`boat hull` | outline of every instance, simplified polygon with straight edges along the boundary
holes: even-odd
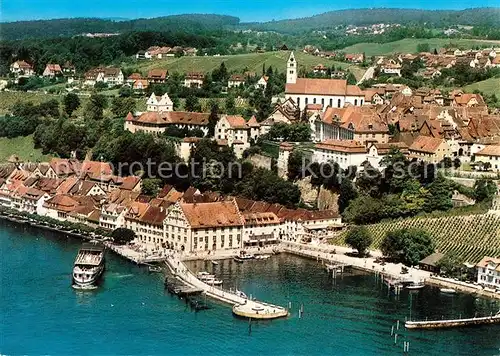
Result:
[[[96,271],[87,275],[86,273],[84,278],[81,273],[73,272],[73,286],[83,288],[96,286],[100,280],[103,274],[105,268],[104,261],[100,266],[96,267]]]

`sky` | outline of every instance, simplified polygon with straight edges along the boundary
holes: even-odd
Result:
[[[500,7],[500,0],[456,0],[452,1],[440,0],[417,0],[413,1],[401,0],[352,0],[348,3],[329,0],[189,0],[185,2],[176,0],[28,0],[0,0],[0,22],[27,20],[78,17],[121,18],[131,19],[135,18],[164,16],[176,14],[195,13],[208,13],[232,15],[240,18],[242,22],[265,21],[304,17],[329,11],[348,8],[365,8],[380,7],[403,8],[436,9],[462,9],[476,7]]]

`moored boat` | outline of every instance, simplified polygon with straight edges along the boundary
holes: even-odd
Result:
[[[148,269],[150,273],[156,272],[154,273],[162,272],[162,268],[160,266],[152,265],[148,267]]]
[[[243,259],[238,256],[234,256],[233,259],[235,262],[239,263],[243,263],[244,261],[244,259]]]
[[[84,243],[79,250],[74,263],[73,272],[73,286],[77,288],[85,288],[94,287],[102,275],[105,268],[105,248],[103,245],[91,243]]]
[[[218,265],[219,263],[217,261],[211,260],[211,263],[214,265]]]
[[[456,290],[451,288],[441,288],[440,291],[441,293],[448,294],[455,294],[456,292]]]
[[[415,284],[411,284],[407,286],[406,285],[406,289],[413,290],[418,290],[424,287],[425,285],[422,283],[413,283]]]
[[[254,258],[257,260],[265,260],[271,257],[272,256],[265,254],[261,254],[263,255],[256,255]]]

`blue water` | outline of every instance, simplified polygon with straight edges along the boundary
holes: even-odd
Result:
[[[405,290],[398,298],[387,294],[387,290],[380,286],[371,274],[347,274],[333,282],[316,262],[283,254],[264,261],[254,261],[241,264],[225,261],[216,267],[202,262],[192,263],[191,268],[212,270],[225,281],[227,287],[236,287],[260,299],[283,305],[292,302],[292,314],[289,318],[265,322],[252,322],[250,330],[248,321],[234,318],[229,307],[212,302],[212,309],[195,313],[183,301],[164,292],[161,274],[149,274],[145,269],[131,264],[108,252],[105,277],[100,288],[92,292],[79,292],[70,288],[72,263],[81,242],[65,236],[0,221],[1,286],[0,291],[0,354],[103,355],[117,354],[216,355],[258,355],[263,354],[288,355],[401,355],[403,341],[410,341],[410,355],[500,355],[500,327],[495,326],[433,331],[406,331],[400,328],[397,346],[389,333],[397,318],[402,321],[410,312],[410,298]],[[433,318],[481,315],[499,309],[498,303],[465,295],[443,296],[438,290],[427,287],[411,297],[412,318]],[[303,302],[304,314],[300,320],[296,311]]]

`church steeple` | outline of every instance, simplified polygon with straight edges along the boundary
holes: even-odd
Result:
[[[292,51],[287,62],[287,78],[286,83],[288,84],[292,84],[296,83],[297,77],[298,64],[297,63],[295,59],[294,54]]]

